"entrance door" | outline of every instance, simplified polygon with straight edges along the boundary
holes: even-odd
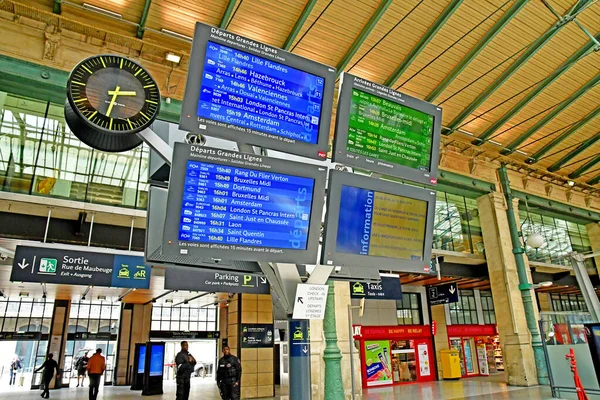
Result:
[[[115,361],[115,355],[117,335],[111,334],[109,339],[108,337],[100,339],[76,339],[76,334],[68,334],[67,347],[66,345],[64,370],[62,376],[62,385],[68,387],[77,383],[77,370],[75,366],[78,359],[88,352],[88,357],[92,356],[98,348],[102,349],[102,355],[106,361],[106,371],[104,375],[104,385],[112,385],[113,381],[113,376]]]
[[[33,343],[35,356],[34,357],[33,367],[31,369],[32,376],[31,379],[31,389],[39,389],[42,382],[42,377],[43,371],[37,372],[33,372],[43,364],[46,359],[48,348],[48,339],[45,340],[41,340]],[[55,359],[57,359],[59,355],[54,355]]]

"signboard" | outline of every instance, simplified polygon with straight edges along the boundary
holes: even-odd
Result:
[[[339,171],[331,170],[329,178],[326,221],[321,264],[327,265],[360,267],[371,264],[376,269],[411,273],[429,271],[432,247],[436,195],[434,191]]]
[[[358,282],[350,282],[351,298],[358,298],[388,300],[402,300],[402,292],[400,280],[399,278],[386,277],[382,277],[380,282],[376,283]]]
[[[482,325],[470,324],[460,324],[456,325],[447,325],[447,333],[449,337],[482,336],[494,336],[498,334],[497,327],[495,324]]]
[[[370,339],[408,339],[427,338],[431,337],[431,329],[429,325],[415,325],[393,326],[369,326],[353,325],[353,337],[356,339],[361,339],[365,340]]]
[[[151,331],[149,336],[153,339],[217,339],[221,336],[219,331]]]
[[[0,332],[0,340],[11,341],[16,340],[41,340],[42,334],[41,332],[30,332],[22,333],[4,332]]]
[[[241,324],[241,348],[269,348],[273,347],[274,341],[274,324]]]
[[[266,277],[261,275],[219,271],[197,268],[183,268],[169,266],[165,271],[165,289],[170,290],[184,290],[208,292],[242,293],[261,294],[270,294],[270,286]]]
[[[364,356],[361,361],[364,365],[366,376],[366,386],[371,387],[375,386],[388,385],[393,383],[392,368],[390,357],[390,344],[388,340],[381,340],[377,341],[364,341]]]
[[[15,254],[11,276],[11,281],[24,282],[38,282],[74,285],[135,288],[148,289],[150,283],[151,267],[144,264],[144,257],[116,254],[77,251],[43,247],[17,246]]]
[[[320,320],[324,319],[325,309],[327,299],[328,285],[297,284],[297,287],[293,313],[293,319],[302,320]]]
[[[205,134],[322,160],[327,157],[334,87],[336,76],[335,69],[288,52],[218,28],[197,23],[195,31],[179,127],[183,131]]]
[[[86,333],[88,332],[79,332],[74,334],[74,339],[77,340],[111,340],[113,334],[110,332]]]
[[[431,306],[443,304],[455,303],[459,301],[459,296],[457,287],[455,283],[449,283],[451,284],[440,285],[427,288],[428,295],[428,299]]]
[[[426,184],[437,184],[437,177],[442,115],[441,108],[411,96],[349,74],[345,72],[341,78],[341,87],[339,99],[334,140],[333,161]]]
[[[292,320],[289,322],[290,336],[290,357],[310,357],[310,330],[309,323],[304,320]]]
[[[163,254],[170,256],[188,256],[192,258],[224,258],[251,261],[314,263],[317,257],[321,219],[324,200],[326,168],[317,166],[206,147],[176,143],[174,153],[169,190],[163,247]]]

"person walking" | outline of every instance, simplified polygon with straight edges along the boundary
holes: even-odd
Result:
[[[41,397],[47,399],[50,397],[49,394],[50,384],[54,376],[54,372],[56,369],[56,376],[57,380],[60,377],[58,371],[58,364],[53,358],[53,354],[49,353],[46,360],[44,362],[39,368],[34,371],[36,373],[43,369],[42,381],[43,389]]]
[[[77,384],[76,388],[80,386],[80,379],[81,381],[81,386],[83,387],[86,375],[88,362],[89,362],[88,351],[86,351],[83,356],[78,359],[75,365],[77,372]]]
[[[176,382],[177,386],[176,393],[176,400],[189,400],[191,374],[193,373],[196,362],[195,358],[188,352],[188,341],[181,341],[181,351],[176,355],[175,361],[177,369],[176,376]]]
[[[224,356],[219,359],[217,373],[217,383],[223,400],[240,400],[240,384],[242,373],[241,363],[238,358],[232,355],[229,347],[225,346],[223,349]]]
[[[96,400],[98,395],[99,388],[102,375],[105,371],[106,367],[105,358],[101,355],[102,349],[98,348],[95,353],[91,358],[90,356],[87,366],[87,371],[89,379],[89,400]]]
[[[10,378],[9,385],[11,386],[15,384],[16,378],[18,374],[18,372],[22,367],[19,357],[16,354],[11,362],[9,373],[10,374]]]

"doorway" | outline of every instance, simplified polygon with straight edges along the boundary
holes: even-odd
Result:
[[[188,339],[189,353],[195,358],[197,362],[194,373],[192,375],[193,381],[201,381],[206,379],[211,382],[215,382],[217,355],[217,342],[214,340],[198,340]],[[171,381],[175,380],[176,374],[176,370],[175,357],[181,348],[180,343],[184,338],[180,340],[171,340],[165,342],[165,358],[163,375],[164,381]]]

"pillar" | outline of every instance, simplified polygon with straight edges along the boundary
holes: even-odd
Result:
[[[51,324],[50,335],[50,342],[48,348],[48,354],[52,353],[56,362],[57,360],[59,370],[63,370],[64,368],[65,357],[64,356],[66,347],[70,309],[71,302],[68,300],[56,300],[54,303],[53,315]],[[55,377],[50,384],[50,388],[60,388],[62,380]]]
[[[506,198],[500,193],[494,192],[481,197],[477,200],[480,217],[487,262],[500,340],[503,352],[503,356],[507,381],[510,385],[521,386],[530,386],[538,384],[536,367],[531,337],[526,321],[526,317],[520,290],[516,263],[512,248],[511,238],[506,210]]]
[[[336,281],[331,283],[333,287],[333,302],[335,318],[335,328],[337,339],[337,346],[341,353],[341,370],[343,390],[345,398],[350,398],[352,384],[350,354],[350,339],[348,312],[348,307],[351,303],[349,282]],[[324,400],[325,390],[325,364],[324,357],[326,344],[323,327],[324,321],[311,320],[310,325],[311,359],[312,400]],[[353,352],[354,360],[355,394],[357,399],[362,399],[362,380],[359,350],[355,347]],[[356,320],[353,324],[357,324]]]
[[[447,331],[447,325],[445,307],[442,303],[442,305],[436,305],[431,307],[431,321],[435,321],[436,327],[436,334],[433,339],[435,343],[435,349],[437,353],[437,370],[439,379],[441,380],[442,374],[442,364],[440,354],[440,350],[449,350],[449,339]]]
[[[589,238],[592,251],[596,252],[600,252],[600,222],[594,222],[586,225],[587,231]],[[594,258],[596,267],[596,271],[600,274],[600,259],[600,255]]]
[[[131,384],[135,353],[135,343],[147,343],[150,339],[151,317],[152,308],[151,304],[146,305],[138,304],[126,303],[122,305],[118,337],[114,383],[119,386]]]

